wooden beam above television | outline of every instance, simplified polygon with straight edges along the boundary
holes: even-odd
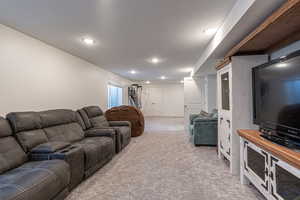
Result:
[[[221,69],[231,62],[231,58],[229,57],[224,59],[220,61],[219,61],[216,67],[217,70]]]
[[[276,11],[270,16],[259,26],[248,35],[229,51],[225,56],[224,61],[231,57],[231,56],[238,55],[265,54],[273,52],[300,39],[300,0],[289,0],[285,3]],[[221,69],[219,63],[216,68]]]

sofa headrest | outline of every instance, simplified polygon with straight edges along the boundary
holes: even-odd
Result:
[[[11,128],[7,120],[2,117],[0,117],[0,138],[9,136],[13,133],[12,132]]]
[[[90,106],[88,107],[84,107],[83,110],[85,111],[89,118],[92,118],[103,115],[103,112],[99,106]]]
[[[60,125],[72,123],[77,123],[78,121],[78,119],[75,111],[64,109],[59,109],[55,110],[51,110],[39,112],[39,115],[41,119],[42,125],[43,128],[47,128],[47,127]]]
[[[87,128],[85,124],[84,120],[80,113],[81,112],[83,111],[78,110],[77,112],[76,110],[76,114],[78,121],[78,122],[81,126],[83,130],[86,130]]]
[[[92,127],[90,120],[85,110],[83,109],[81,109],[76,112],[79,113],[79,115],[82,120],[84,124],[84,126],[82,126],[84,130],[88,129]]]
[[[12,112],[14,113],[10,113],[6,116],[10,123],[15,134],[16,133],[23,131],[27,131],[31,130],[40,129],[42,128],[41,121],[41,119],[37,112]]]

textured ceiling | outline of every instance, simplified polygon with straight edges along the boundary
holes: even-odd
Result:
[[[132,80],[142,80],[159,81],[159,77],[163,75],[167,77],[167,81],[178,81],[189,75],[189,68],[193,67],[204,49],[213,36],[204,34],[205,29],[219,27],[237,0],[118,0],[28,0],[24,1],[16,0],[6,0],[0,2],[0,23],[11,27],[30,35],[56,47],[82,58],[103,68]],[[90,36],[96,40],[96,45],[92,47],[85,46],[80,42],[83,36]],[[163,61],[155,65],[146,61],[154,55]],[[134,69],[137,73],[133,75],[128,72]]]

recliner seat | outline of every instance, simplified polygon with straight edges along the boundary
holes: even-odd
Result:
[[[126,121],[107,121],[101,108],[97,106],[89,106],[81,109],[77,111],[80,115],[81,117],[81,123],[82,127],[86,132],[101,129],[113,129],[116,133],[116,152],[119,152],[129,144],[131,140],[131,126],[130,122]]]
[[[68,193],[67,187],[70,181],[70,171],[69,166],[65,161],[59,160],[52,160],[33,162],[30,161],[25,153],[12,135],[12,131],[8,122],[4,118],[0,117],[0,200],[30,200],[34,199],[53,200],[57,200],[64,199]]]
[[[79,118],[75,111],[61,109],[38,112],[27,112],[11,113],[7,115],[7,117],[11,123],[17,138],[26,152],[31,155],[32,158],[37,160],[52,159],[64,159],[71,165],[71,180],[70,189],[72,189],[81,182],[84,177],[88,177],[110,160],[111,160],[114,154],[114,144],[113,140],[114,136],[109,134],[105,135],[110,137],[105,137],[95,134],[92,143],[89,137],[92,137],[84,133],[82,128],[78,123]]]

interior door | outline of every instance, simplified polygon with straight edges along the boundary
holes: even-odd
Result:
[[[143,95],[145,95],[144,100],[144,110],[145,116],[161,116],[163,115],[162,110],[162,100],[163,98],[162,89],[157,87],[150,87],[146,89],[145,90]]]

